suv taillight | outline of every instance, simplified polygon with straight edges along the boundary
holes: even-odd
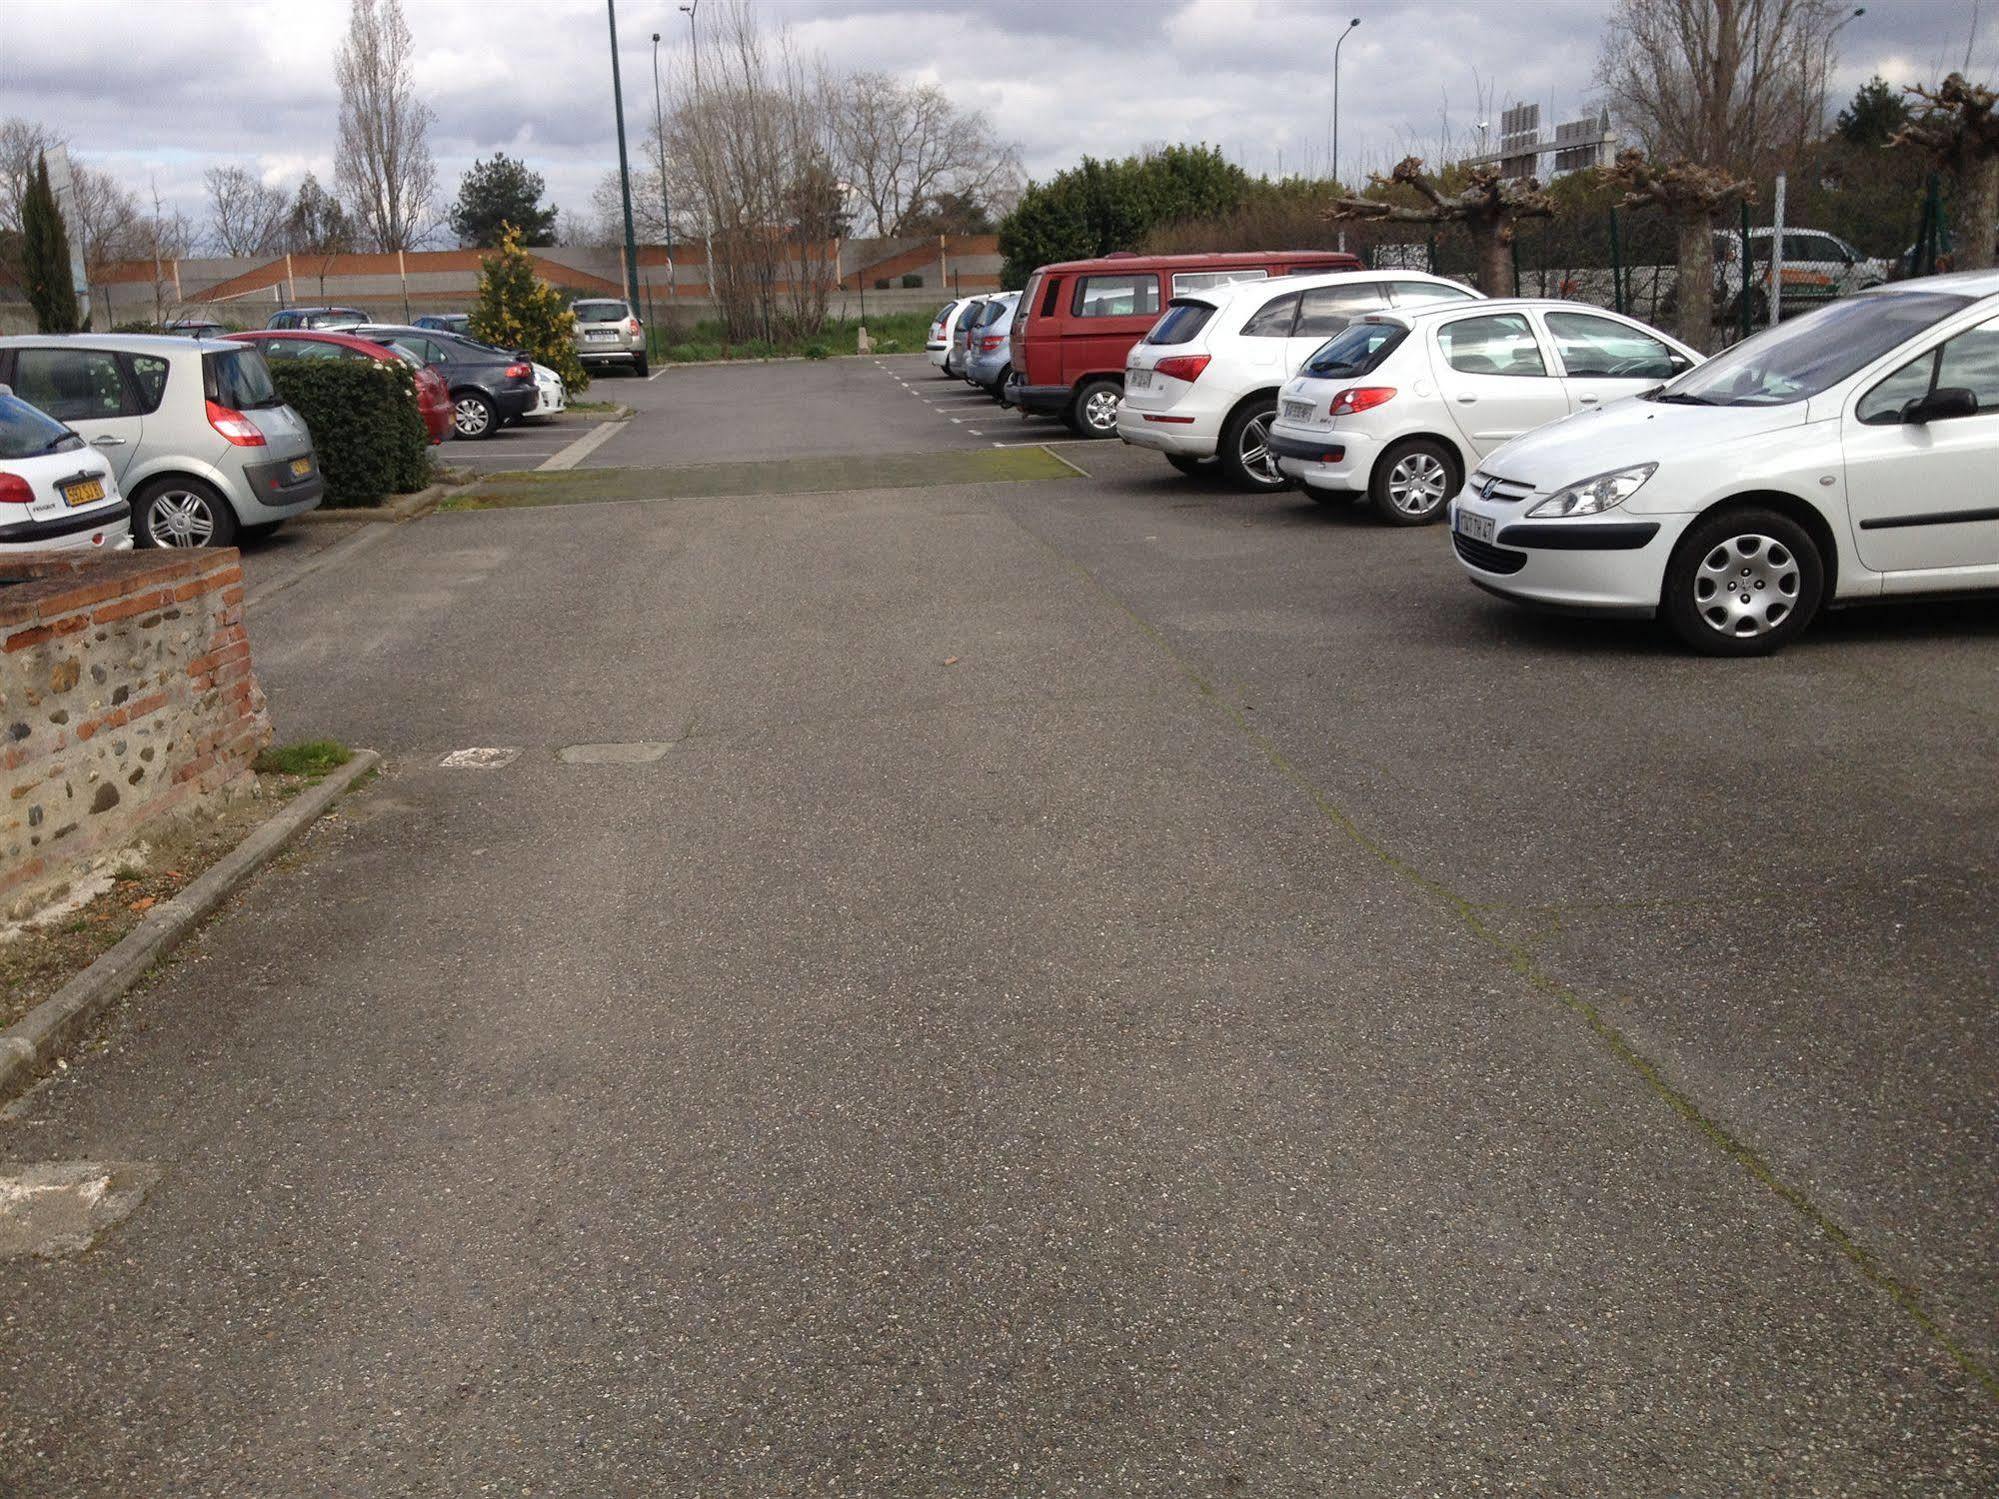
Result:
[[[1174,378],[1191,383],[1197,380],[1210,362],[1211,355],[1185,355],[1160,359],[1153,368],[1158,375]]]
[[[34,493],[28,482],[14,474],[0,474],[0,504],[11,504],[28,505],[34,501]]]
[[[1329,415],[1355,414],[1364,412],[1387,402],[1397,394],[1396,389],[1385,387],[1355,387],[1339,391],[1333,397],[1329,407]]]
[[[267,445],[265,436],[250,419],[238,411],[221,405],[212,399],[206,402],[207,419],[212,428],[232,445],[250,447]]]
[[[633,336],[637,336],[641,331],[641,325],[638,319],[634,317],[627,321],[627,332]]]

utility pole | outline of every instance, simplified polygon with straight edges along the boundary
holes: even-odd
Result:
[[[1339,76],[1340,54],[1345,40],[1360,23],[1360,18],[1354,17],[1342,32],[1336,44],[1333,75],[1332,124],[1332,175],[1335,191],[1339,190],[1339,156],[1338,152],[1339,98]],[[1342,252],[1345,248],[1345,231],[1343,226],[1339,230],[1338,245]]]
[[[634,317],[640,302],[637,274],[636,236],[633,214],[618,54],[615,15],[615,0],[607,0],[607,7],[620,166],[621,197],[624,223],[626,288]]]
[[[652,34],[653,50],[652,62],[655,87],[655,100],[657,160],[662,198],[663,232],[670,302],[674,295],[673,240],[670,207],[670,194],[667,180],[663,104],[660,83],[658,50],[662,35],[656,32]]]
[[[700,0],[693,0],[687,4],[682,4],[677,8],[688,17],[696,109],[692,129],[699,130],[705,122],[700,113],[701,97],[699,67],[698,24],[698,11]],[[712,232],[709,215],[704,206],[704,255],[703,278],[706,294],[716,311],[721,310],[714,283]],[[710,180],[704,168],[701,180]]]

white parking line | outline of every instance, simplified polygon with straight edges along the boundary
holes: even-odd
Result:
[[[1049,438],[1038,441],[1014,442],[993,441],[990,445],[997,448],[1040,447],[1083,444],[1097,441],[1096,439],[1076,438],[1061,439]]]
[[[627,424],[620,421],[607,421],[598,424],[595,429],[559,450],[536,467],[537,472],[557,471],[571,469]]]

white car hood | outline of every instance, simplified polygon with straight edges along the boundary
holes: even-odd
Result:
[[[1652,461],[1667,465],[1678,455],[1696,456],[1710,465],[1732,444],[1753,444],[1772,433],[1801,426],[1807,420],[1807,403],[1801,401],[1775,406],[1715,407],[1667,403],[1630,397],[1597,409],[1579,412],[1511,440],[1491,453],[1479,466],[1483,473],[1530,485],[1543,494],[1593,476]]]

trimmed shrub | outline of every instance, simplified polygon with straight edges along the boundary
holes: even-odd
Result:
[[[324,506],[339,508],[378,506],[389,494],[412,493],[425,487],[431,480],[428,435],[417,404],[413,369],[399,361],[390,364],[341,360],[272,361],[269,369],[280,396],[299,413],[309,429],[326,486]]]

